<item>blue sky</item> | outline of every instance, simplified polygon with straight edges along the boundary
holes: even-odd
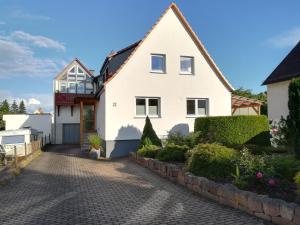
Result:
[[[31,110],[39,106],[43,107],[47,111],[52,111],[52,82],[57,72],[62,69],[65,64],[77,56],[88,68],[95,69],[97,73],[105,57],[110,51],[122,48],[142,38],[172,1],[153,0],[149,1],[133,0],[112,0],[108,1],[90,0],[81,1],[59,0],[45,0],[41,1],[31,0],[24,1],[18,0],[0,0],[0,99],[24,99]],[[261,82],[265,79],[292,48],[300,38],[300,1],[294,0],[281,1],[271,0],[254,0],[250,1],[230,0],[223,1],[219,0],[177,0],[176,3],[215,61],[226,77],[236,89],[241,86],[251,89],[255,92],[265,91],[265,87],[261,86]]]

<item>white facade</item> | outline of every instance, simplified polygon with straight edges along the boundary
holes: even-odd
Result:
[[[5,129],[8,130],[17,130],[26,127],[30,127],[38,131],[43,132],[43,136],[47,136],[51,135],[51,131],[52,115],[50,114],[6,114],[8,115],[3,115],[3,119],[5,122]]]
[[[183,133],[193,132],[194,126],[194,121],[196,116],[187,116],[187,99],[191,98],[202,99],[208,99],[208,116],[225,116],[231,115],[231,91],[216,73],[212,66],[191,37],[191,35],[183,25],[172,6],[149,33],[126,63],[116,75],[115,77],[105,84],[104,91],[100,97],[100,102],[97,109],[99,115],[98,118],[99,133],[105,141],[136,140],[140,139],[145,122],[145,116],[136,116],[136,97],[154,97],[160,99],[160,112],[158,116],[150,117],[154,129],[159,137],[164,137],[171,131],[175,131]],[[151,72],[151,54],[160,54],[165,55],[166,63],[165,61],[166,73],[157,73]],[[194,58],[194,73],[190,75],[180,73],[180,56],[188,56]],[[109,158],[110,151],[106,154]],[[103,123],[106,127],[103,129]]]
[[[289,114],[288,103],[288,89],[290,82],[291,81],[282,81],[284,82],[280,82],[267,85],[268,108],[268,116],[269,120],[279,120],[282,115],[285,119]]]

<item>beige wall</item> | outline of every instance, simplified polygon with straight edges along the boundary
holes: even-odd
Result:
[[[159,23],[134,54],[118,75],[114,78],[106,85],[105,95],[105,114],[106,118],[105,129],[105,140],[114,140],[139,139],[145,122],[145,118],[139,118],[135,117],[135,97],[139,96],[150,97],[161,97],[161,118],[151,118],[152,124],[158,135],[162,137],[168,133],[171,129],[176,128],[191,132],[194,126],[194,118],[187,117],[186,112],[186,98],[209,98],[209,116],[227,115],[231,115],[231,94],[214,72],[205,59],[173,11],[169,10]],[[166,74],[150,73],[150,53],[166,54]],[[195,75],[180,75],[180,56],[193,56],[195,64]]]
[[[257,115],[256,111],[251,107],[246,107],[244,108],[240,108],[236,109],[236,111],[232,114],[235,115]]]
[[[285,82],[280,82],[272,84],[267,85],[268,106],[268,116],[269,120],[278,120],[282,117],[281,116],[285,117],[289,114],[288,105],[288,88],[290,81],[283,81]]]

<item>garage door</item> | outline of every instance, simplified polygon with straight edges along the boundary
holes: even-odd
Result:
[[[79,144],[80,142],[80,124],[63,124],[63,143],[66,144]]]

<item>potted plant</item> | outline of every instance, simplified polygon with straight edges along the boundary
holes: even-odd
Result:
[[[102,141],[101,139],[97,134],[93,134],[88,136],[88,140],[90,145],[90,150],[89,154],[91,158],[98,159],[100,158],[102,149],[102,145],[101,147]]]

